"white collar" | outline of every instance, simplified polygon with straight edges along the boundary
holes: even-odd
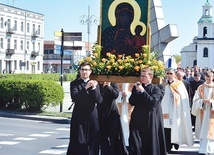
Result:
[[[89,80],[89,78],[85,79],[81,79],[85,82],[88,82]]]

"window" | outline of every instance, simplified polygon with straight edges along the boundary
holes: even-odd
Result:
[[[203,38],[207,38],[207,27],[204,27],[203,30]]]
[[[20,59],[19,63],[20,65],[19,64],[20,67],[20,71],[22,68],[22,61]]]
[[[7,21],[7,27],[10,28],[11,28],[11,20],[9,18]]]
[[[14,49],[18,50],[17,49],[17,40],[14,40]]]
[[[0,23],[1,21],[0,25],[1,23],[1,28],[4,28],[4,20],[2,16],[1,18],[1,19]]]
[[[37,65],[37,70],[40,70],[40,62],[38,60]]]
[[[14,70],[17,70],[17,60],[14,60]]]
[[[35,24],[33,24],[32,31],[33,35],[35,32]]]
[[[30,26],[28,22],[27,24],[27,31],[29,34],[30,30]]]
[[[203,57],[208,57],[208,48],[204,48],[203,53]]]
[[[24,24],[25,23],[21,22],[21,30],[23,33],[24,29]]]
[[[35,50],[35,42],[32,42],[33,50],[34,52]]]
[[[17,30],[17,20],[15,20],[14,23],[14,30]]]
[[[39,24],[38,27],[38,35],[40,35],[40,31],[41,31],[40,28],[41,30],[41,26]]]
[[[208,13],[208,9],[206,9],[205,12],[205,16],[206,16],[210,15]]]
[[[10,39],[7,39],[7,49],[10,49]]]
[[[4,48],[4,42],[3,44],[4,39],[2,37],[0,40],[0,48]]]
[[[197,60],[194,60],[193,62],[193,66],[197,65]]]
[[[38,52],[40,52],[40,43],[38,43]]]
[[[29,41],[27,41],[27,49],[29,52]]]
[[[21,39],[20,45],[20,49],[23,50],[23,41]]]
[[[29,70],[29,61],[27,61],[27,70]]]

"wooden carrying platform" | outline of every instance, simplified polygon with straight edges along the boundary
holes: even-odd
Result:
[[[140,78],[136,76],[120,76],[104,75],[90,75],[90,79],[95,80],[99,82],[107,82],[122,83],[135,83],[141,80],[140,79]],[[153,78],[152,83],[157,84],[158,84],[162,83],[162,79],[160,78]]]

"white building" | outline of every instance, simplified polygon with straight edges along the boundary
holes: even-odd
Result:
[[[64,41],[64,52],[62,66],[61,65],[61,40],[55,40],[49,41],[45,40],[44,43],[44,50],[43,65],[43,69],[45,73],[60,73],[62,68],[62,71],[68,73],[69,73],[73,72],[78,65],[80,59],[82,59],[87,56],[91,53],[87,51],[88,47],[88,42],[81,41]],[[92,43],[89,43],[89,51],[91,51],[91,47]]]
[[[18,8],[6,5],[0,3],[0,73],[14,73],[12,72],[19,73],[39,73],[43,72],[43,50],[44,28],[44,15],[39,13],[34,12]]]
[[[194,37],[193,42],[189,45],[184,47],[181,51],[181,59],[182,57],[181,63],[181,67],[185,68],[185,67],[189,66],[192,67],[195,65],[196,65],[202,68],[206,67],[214,69],[214,60],[213,62],[214,55],[214,21],[212,9],[213,7],[210,5],[209,0],[206,0],[206,2],[202,7],[202,15],[197,24],[198,24],[198,35]]]

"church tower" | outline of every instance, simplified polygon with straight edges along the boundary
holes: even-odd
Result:
[[[213,62],[214,54],[214,20],[212,10],[213,7],[210,4],[208,0],[207,0],[205,4],[202,7],[202,16],[198,22],[198,30],[197,49],[197,64],[198,66],[204,68],[202,67],[214,68],[214,60]]]
[[[181,67],[183,67],[184,68],[188,66],[192,67],[195,65],[199,66],[200,68],[204,68],[206,67],[214,69],[214,60],[213,62],[214,56],[214,21],[213,14],[212,10],[213,8],[210,3],[209,0],[206,0],[205,4],[202,7],[202,15],[198,22],[197,21],[198,27],[198,35],[193,38],[193,42],[189,45],[184,47],[181,51],[181,55],[182,59],[181,62]]]

